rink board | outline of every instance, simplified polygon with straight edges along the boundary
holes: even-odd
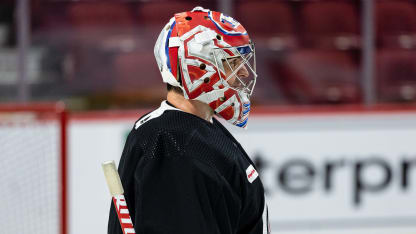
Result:
[[[376,234],[399,233],[416,233],[416,148],[416,112],[403,113],[363,114],[337,115],[332,114],[310,115],[256,115],[251,117],[248,130],[244,130],[228,127],[253,159],[263,162],[260,173],[266,189],[272,227],[273,232],[290,234],[317,233],[372,233]],[[118,161],[127,135],[134,123],[136,117],[120,118],[74,118],[70,124],[70,234],[89,232],[106,233],[110,200],[100,166],[100,162],[112,159]],[[84,212],[84,207],[89,207],[90,212]]]

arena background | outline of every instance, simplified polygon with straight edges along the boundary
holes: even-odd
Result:
[[[153,55],[153,45],[162,27],[174,13],[189,10],[198,5],[233,16],[245,26],[256,45],[258,79],[253,98],[253,110],[247,131],[228,126],[255,161],[265,184],[273,233],[340,233],[409,234],[416,233],[416,23],[416,0],[251,0],[196,1],[180,0],[1,0],[0,7],[0,195],[7,201],[0,205],[0,229],[10,233],[106,233],[110,199],[101,168],[101,162],[113,159],[118,162],[126,136],[137,118],[159,104],[166,94]],[[20,138],[10,125],[23,126],[3,117],[18,111],[33,112],[53,112],[54,108],[48,109],[41,106],[59,106],[60,113],[63,103],[66,109],[64,145],[53,140],[46,142],[43,125],[34,132]],[[56,167],[51,173],[62,170],[55,162],[59,156],[55,151],[63,148],[67,152],[62,180],[39,192],[29,179],[34,177],[39,184],[50,184],[40,179],[51,177],[44,170],[24,173],[27,169],[43,165],[47,168]],[[65,208],[43,209],[55,200],[66,204]],[[30,142],[40,149],[38,154],[30,149]],[[34,193],[41,194],[37,200],[31,201]],[[30,152],[17,157],[23,149]],[[57,187],[59,192],[47,193]],[[55,148],[43,150],[55,143]],[[42,224],[56,228],[41,228]],[[48,130],[53,137],[60,135]],[[48,216],[60,217],[56,221]]]

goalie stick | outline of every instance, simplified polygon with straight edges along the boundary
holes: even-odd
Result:
[[[124,234],[135,234],[135,232],[129,212],[126,201],[124,197],[124,192],[119,175],[116,169],[115,162],[113,161],[108,161],[103,163],[102,162],[102,166],[109,190],[118,216],[121,228]]]

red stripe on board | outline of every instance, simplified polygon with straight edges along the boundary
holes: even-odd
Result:
[[[102,121],[121,120],[125,119],[126,120],[136,120],[143,115],[155,109],[139,109],[137,110],[113,110],[95,111],[91,111],[77,112],[71,113],[70,118],[71,120],[80,121]]]
[[[61,111],[66,108],[65,107],[65,103],[61,102],[53,103],[0,103],[0,111],[4,112],[6,111],[21,112],[31,112],[29,111],[38,112],[56,112],[54,113]]]
[[[61,234],[67,234],[68,232],[68,224],[67,220],[68,216],[67,208],[68,206],[67,191],[67,133],[68,119],[67,112],[63,108],[60,114],[61,122],[60,120],[61,136],[61,191]]]
[[[329,106],[257,106],[254,104],[250,113],[250,116],[258,116],[271,115],[275,116],[286,115],[297,115],[295,116],[304,115],[360,115],[377,114],[375,115],[384,114],[416,114],[416,103],[412,105],[377,105],[370,108],[362,105],[351,105]],[[91,111],[72,113],[70,119],[77,121],[96,121],[127,120],[136,120],[143,115],[153,110],[154,109],[138,109],[136,110],[117,110],[95,111]]]
[[[332,115],[355,114],[381,114],[388,113],[392,114],[401,113],[416,113],[416,103],[412,104],[404,105],[382,104],[369,107],[362,105],[349,105],[331,106],[327,105],[309,106],[254,106],[251,112],[255,115],[277,115],[281,114],[286,115],[303,115],[328,114]]]

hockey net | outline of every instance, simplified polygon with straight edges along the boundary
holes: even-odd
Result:
[[[67,207],[66,202],[66,136],[67,116],[63,104],[39,105],[0,105],[0,196],[3,200],[0,204],[0,233],[39,234],[66,234],[67,225],[66,218]]]

